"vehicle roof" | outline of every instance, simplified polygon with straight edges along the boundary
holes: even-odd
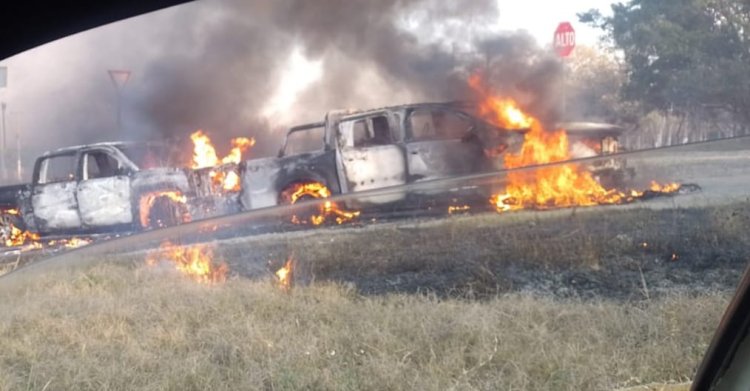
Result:
[[[469,108],[473,106],[471,102],[455,101],[447,102],[434,102],[412,103],[367,109],[341,109],[331,110],[326,113],[326,117],[333,115],[339,115],[341,119],[349,119],[356,118],[370,114],[386,111],[397,111],[414,108],[450,108],[454,109]],[[289,129],[287,133],[310,129],[326,125],[324,121],[316,121],[295,126]]]
[[[432,102],[412,103],[390,106],[369,109],[341,110],[336,110],[336,112],[342,113],[341,119],[346,119],[383,111],[397,111],[415,108],[449,108],[453,109],[470,108],[475,107],[474,103],[462,101],[450,101],[446,102]]]
[[[136,145],[162,145],[162,143],[156,142],[143,142],[121,141],[115,142],[104,142],[80,145],[71,146],[60,148],[53,150],[45,152],[42,157],[64,154],[72,153],[83,149],[87,149],[101,147],[120,147]]]

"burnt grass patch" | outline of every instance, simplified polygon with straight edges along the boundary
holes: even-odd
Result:
[[[283,234],[268,234],[222,243],[216,253],[240,276],[253,277],[276,270],[290,255],[295,259],[295,282],[301,284],[316,281],[330,281],[353,285],[363,294],[418,293],[475,298],[485,298],[512,292],[528,292],[554,296],[587,298],[600,297],[634,300],[648,299],[669,292],[725,291],[734,289],[750,257],[750,201],[722,206],[664,209],[602,207],[514,213],[503,215],[485,213],[436,219],[421,219],[353,228],[337,227]]]

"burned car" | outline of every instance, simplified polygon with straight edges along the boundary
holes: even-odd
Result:
[[[130,231],[158,226],[158,210],[151,216],[143,216],[142,209],[147,204],[157,210],[163,207],[173,207],[173,203],[164,201],[173,192],[186,192],[189,188],[187,176],[183,170],[165,167],[165,148],[159,144],[113,143],[102,143],[65,148],[45,153],[36,160],[31,184],[2,188],[3,230],[6,236],[13,227],[43,235],[113,231]],[[178,214],[161,212],[162,216],[174,216]]]
[[[623,151],[619,139],[624,130],[623,128],[612,124],[588,122],[573,122],[560,124],[559,127],[566,130],[569,139],[572,158],[586,158],[590,157],[612,155]],[[631,179],[635,173],[633,168],[627,167],[627,160],[622,157],[613,157],[605,160],[600,159],[586,167],[602,185],[608,188],[621,186],[625,179]]]
[[[65,148],[46,153],[37,160],[31,184],[0,188],[1,229],[6,237],[14,227],[43,235],[140,230],[176,225],[184,222],[305,200],[502,169],[504,153],[517,151],[524,142],[524,132],[501,129],[474,115],[470,104],[455,102],[411,104],[363,111],[330,111],[323,120],[290,128],[277,156],[195,168],[178,164],[165,145],[157,143],[105,143]],[[415,204],[447,206],[459,199],[464,203],[488,205],[489,189],[462,187],[447,192],[422,189],[391,193],[387,196],[360,198],[352,208],[412,208]],[[580,158],[618,152],[617,138],[622,129],[606,124],[579,123],[565,125],[570,137],[572,157]],[[626,171],[624,159],[614,158],[587,167],[603,182],[620,180]]]
[[[486,171],[499,168],[497,156],[486,152],[517,148],[524,141],[521,133],[504,131],[471,114],[468,106],[457,103],[423,103],[356,112],[340,111],[328,112],[324,121],[302,125],[290,129],[278,157],[250,160],[242,163],[242,189],[240,200],[243,209],[247,210],[276,205],[297,200],[289,194],[310,184],[317,184],[326,188],[333,194],[343,194]],[[388,197],[371,198],[367,201],[374,204],[389,204],[405,200],[414,194],[396,193]]]

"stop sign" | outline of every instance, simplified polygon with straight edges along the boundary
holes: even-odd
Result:
[[[553,39],[553,46],[555,50],[560,57],[566,57],[570,55],[575,46],[575,31],[569,22],[561,22],[555,31]]]

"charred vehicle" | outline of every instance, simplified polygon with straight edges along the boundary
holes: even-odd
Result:
[[[31,184],[0,188],[0,207],[3,213],[0,227],[3,236],[9,236],[13,227],[43,235],[121,231],[130,231],[178,223],[189,218],[188,205],[184,202],[188,196],[200,201],[194,190],[201,177],[200,172],[189,172],[183,169],[166,167],[168,153],[166,148],[159,144],[115,143],[103,143],[65,148],[46,153],[36,160]]]
[[[324,121],[298,126],[290,129],[277,158],[270,158],[250,160],[242,163],[242,192],[240,196],[242,208],[246,210],[292,202],[298,199],[288,196],[307,184],[318,184],[330,190],[330,194],[343,194],[479,172],[500,168],[496,152],[520,146],[523,140],[522,134],[501,130],[469,113],[468,106],[455,103],[406,105],[359,112],[334,111],[327,114]],[[370,204],[389,204],[406,200],[419,194],[397,193],[393,196],[367,199]]]
[[[294,127],[289,130],[277,157],[263,158],[200,168],[180,168],[172,163],[178,159],[161,143],[105,143],[65,148],[46,153],[36,161],[31,184],[0,188],[0,234],[7,238],[15,228],[43,235],[143,230],[298,201],[501,169],[505,151],[516,151],[523,144],[524,132],[500,129],[472,114],[472,106],[461,103],[422,103],[355,112],[331,111],[323,121]],[[432,194],[430,190],[393,193],[386,197],[368,198],[352,208],[411,206],[413,202],[451,203],[457,199],[464,203],[488,204],[488,189],[462,188]],[[572,156],[577,158],[618,152],[617,137],[622,129],[606,124],[566,124],[570,136]],[[624,159],[612,159],[588,167],[602,181],[616,181],[626,171]]]
[[[568,135],[571,151],[571,158],[583,158],[616,154],[623,151],[618,140],[624,130],[623,128],[612,124],[587,122],[560,123],[561,128],[565,129]],[[622,157],[613,157],[605,160],[598,160],[586,167],[602,185],[608,188],[621,186],[624,180],[633,177],[635,173],[633,169],[627,166],[627,160]]]

